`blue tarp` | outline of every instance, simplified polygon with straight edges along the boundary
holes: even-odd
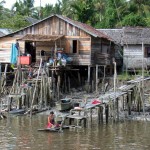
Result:
[[[18,48],[17,50],[16,44],[13,43],[11,49],[11,61],[10,59],[11,64],[16,64],[17,62],[18,52]]]

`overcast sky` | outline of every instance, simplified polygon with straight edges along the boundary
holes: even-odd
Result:
[[[17,0],[4,0],[7,2],[3,5],[5,8],[9,8],[9,10],[12,6]],[[45,4],[54,4],[58,1],[56,0],[41,0],[41,6],[45,6]],[[40,6],[40,0],[35,0],[34,5],[35,7]]]

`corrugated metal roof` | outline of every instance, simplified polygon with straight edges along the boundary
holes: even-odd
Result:
[[[121,44],[122,43],[123,29],[96,29],[101,32],[102,32],[113,39],[117,44]]]
[[[123,30],[123,38],[122,40],[124,44],[142,44],[142,42],[145,44],[150,44],[150,28],[145,28],[137,27],[131,28],[133,27],[124,27]]]
[[[97,37],[107,39],[111,41],[113,41],[110,37],[101,32],[90,26],[86,24],[76,21],[73,20],[67,17],[59,15],[52,15],[48,17],[33,24],[22,29],[17,31],[10,34],[8,35],[12,35],[17,33],[18,32],[23,31],[23,30],[33,26],[42,22],[46,20],[50,19],[50,18],[55,16],[73,25],[74,26],[75,26],[89,34],[95,37]]]
[[[77,27],[88,33],[93,36],[96,37],[104,38],[112,41],[112,39],[111,38],[100,31],[97,30],[91,26],[88,25],[80,22],[76,21],[64,16],[58,15],[56,15],[56,16],[69,23],[72,24],[72,25]]]
[[[4,33],[0,31],[0,37],[4,36],[5,34]]]

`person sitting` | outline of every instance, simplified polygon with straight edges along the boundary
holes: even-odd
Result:
[[[48,121],[47,128],[51,128],[54,127],[55,122],[54,117],[54,113],[55,112],[51,111],[48,117]]]

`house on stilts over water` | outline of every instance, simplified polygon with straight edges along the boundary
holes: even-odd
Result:
[[[41,87],[36,87],[36,93],[41,93],[38,97],[43,97],[40,95],[43,94],[44,99],[48,99],[43,103],[48,104],[48,100],[50,96],[46,97],[46,93],[56,93],[51,98],[60,99],[60,93],[64,93],[70,91],[71,88],[84,87],[84,85],[88,85],[88,92],[95,90],[98,83],[98,79],[100,75],[108,74],[109,75],[113,74],[113,67],[114,67],[112,62],[115,57],[115,44],[113,40],[109,37],[103,33],[86,24],[76,21],[70,19],[66,17],[59,15],[52,15],[38,22],[20,30],[4,36],[0,38],[0,63],[14,63],[14,56],[18,57],[17,64],[22,67],[17,67],[18,73],[21,77],[20,76],[20,80],[17,78],[15,82],[20,81],[25,75],[21,74],[20,71],[24,70],[23,73],[31,68],[37,68],[39,70],[41,61],[41,68],[44,68],[44,75],[46,74],[47,78],[43,78],[39,76],[42,74],[41,70],[35,73],[40,78],[36,79],[37,83],[34,84],[35,86],[41,83]],[[18,55],[14,55],[12,46],[14,43],[18,50]],[[25,83],[29,82],[31,85],[34,81],[29,78],[28,80],[24,80],[24,84]],[[45,86],[48,86],[51,81],[51,85],[50,89],[44,90]],[[34,102],[42,100],[35,98]],[[25,92],[19,91],[23,94]],[[38,80],[42,79],[41,82]]]

